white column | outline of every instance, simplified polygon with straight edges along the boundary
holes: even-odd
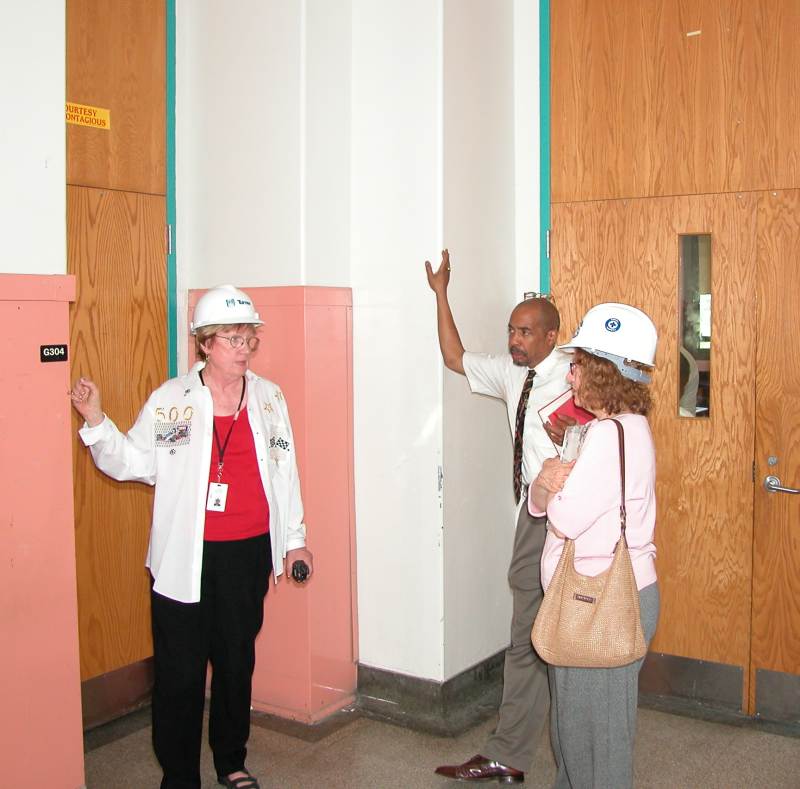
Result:
[[[177,84],[178,265],[184,287],[203,287],[229,279],[240,285],[324,284],[354,288],[354,422],[360,660],[371,667],[442,681],[502,649],[507,644],[510,598],[505,577],[513,532],[510,437],[502,405],[469,394],[465,379],[443,371],[437,343],[434,299],[425,282],[423,260],[437,260],[443,244],[449,244],[455,261],[451,298],[465,344],[474,349],[503,352],[508,311],[521,296],[519,268],[524,265],[526,285],[538,263],[520,251],[519,217],[539,208],[519,205],[539,188],[522,189],[531,161],[520,163],[521,91],[529,57],[518,57],[514,47],[529,45],[530,35],[516,35],[521,0],[242,0],[230,6],[207,0],[179,0]]]
[[[470,350],[504,354],[509,308],[520,298],[515,291],[515,142],[513,2],[446,0],[444,51],[444,199],[445,235],[453,263],[450,298],[464,345]],[[447,372],[443,388],[444,526],[444,609],[445,679],[501,650],[508,643],[511,599],[505,577],[514,536],[514,506],[511,479],[512,452],[505,406],[498,401],[471,395],[464,377]]]
[[[441,502],[438,487],[438,468],[441,463],[441,374],[432,299],[425,280],[423,261],[441,248],[441,125],[442,3],[428,0],[353,0],[351,172],[352,200],[352,283],[354,290],[355,441],[360,649],[362,662],[375,667],[426,678],[442,678],[443,667]]]

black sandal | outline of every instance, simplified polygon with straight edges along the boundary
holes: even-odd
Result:
[[[242,770],[247,774],[234,779],[231,779],[226,776],[218,776],[218,783],[228,789],[260,789],[260,786],[257,780],[246,770]]]

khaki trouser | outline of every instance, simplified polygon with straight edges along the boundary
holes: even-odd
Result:
[[[513,593],[513,612],[511,626],[511,643],[505,653],[504,686],[498,724],[483,751],[483,755],[504,765],[522,771],[527,771],[532,763],[548,714],[550,698],[546,664],[539,659],[531,644],[531,629],[543,597],[540,576],[540,562],[546,535],[546,517],[534,518],[528,512],[524,497],[518,519],[508,579]]]

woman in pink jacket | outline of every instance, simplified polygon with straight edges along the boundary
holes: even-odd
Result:
[[[654,534],[656,514],[654,445],[647,418],[650,405],[648,368],[653,366],[657,336],[653,323],[642,311],[623,304],[600,304],[587,313],[567,348],[576,351],[568,378],[576,404],[591,412],[597,419],[585,425],[579,457],[573,463],[563,463],[557,458],[545,461],[540,474],[530,487],[529,506],[532,515],[548,514],[548,532],[542,557],[541,578],[546,592],[562,552],[565,537],[575,541],[575,568],[581,574],[594,576],[609,568],[620,533],[620,479],[618,432],[610,418],[618,419],[625,432],[627,539],[640,598],[641,620],[647,643],[654,637],[660,601],[656,579]],[[641,660],[619,668],[591,668],[549,667],[551,695],[551,737],[558,770],[555,786],[559,789],[625,789],[633,784],[633,749]]]

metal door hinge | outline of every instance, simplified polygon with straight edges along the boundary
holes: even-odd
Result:
[[[443,470],[441,465],[437,465],[437,478],[438,492],[442,493],[443,483]]]
[[[549,261],[550,257],[550,252],[551,248],[550,243],[550,231],[549,228],[546,232],[546,257]]]
[[[171,224],[166,224],[166,239],[167,255],[173,255],[173,229]]]

